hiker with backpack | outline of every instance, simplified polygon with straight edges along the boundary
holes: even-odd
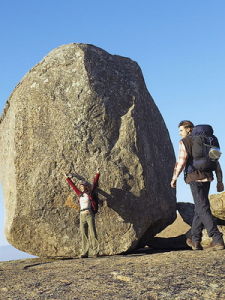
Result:
[[[82,247],[80,258],[87,258],[91,251],[94,257],[97,257],[99,252],[99,244],[97,238],[95,222],[95,215],[98,209],[98,205],[97,198],[95,194],[95,190],[98,185],[98,181],[100,176],[99,170],[97,170],[95,177],[94,176],[92,187],[88,182],[83,180],[79,181],[78,188],[72,180],[74,174],[65,174],[66,180],[75,192],[79,198],[80,212],[80,230],[82,242]]]
[[[186,120],[180,122],[178,126],[179,128],[179,132],[182,138],[179,143],[179,149],[178,160],[175,166],[171,183],[171,187],[175,189],[178,176],[184,169],[184,179],[190,186],[195,206],[195,212],[192,224],[191,233],[191,239],[187,238],[186,243],[194,250],[201,250],[203,249],[201,245],[202,233],[203,228],[206,228],[208,234],[212,239],[211,248],[214,250],[223,250],[225,247],[222,234],[218,229],[213,217],[211,213],[209,200],[208,198],[211,181],[214,179],[213,175],[213,171],[215,171],[217,179],[217,191],[221,192],[225,189],[222,180],[222,171],[218,160],[221,154],[217,138],[213,134],[213,128],[209,125],[200,125],[194,126],[192,122]]]

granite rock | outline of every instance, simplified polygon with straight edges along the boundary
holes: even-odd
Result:
[[[96,217],[96,223],[100,248],[100,254],[109,255],[125,252],[146,244],[149,239],[176,219],[176,204],[175,191],[170,188],[171,173],[175,162],[174,152],[165,123],[145,84],[142,73],[137,63],[128,58],[110,54],[95,46],[83,44],[68,44],[55,49],[27,73],[15,89],[7,102],[0,124],[0,142],[1,146],[0,161],[1,174],[0,179],[3,187],[6,212],[5,232],[8,241],[16,248],[34,255],[52,257],[73,257],[78,255],[80,251],[79,214],[74,195],[63,176],[63,172],[75,172],[78,178],[83,178],[91,182],[97,167],[100,167],[101,174],[99,192],[101,203],[100,210]]]
[[[215,194],[211,194],[209,198],[210,202],[211,210],[213,215],[217,218],[225,221],[225,192],[221,192],[223,193]]]
[[[194,216],[194,205],[193,203],[183,202],[178,202],[177,205],[177,209],[184,222],[191,226],[192,225],[192,221]]]
[[[224,269],[225,259],[223,251],[210,251],[206,250],[202,251],[153,251],[146,249],[133,254],[125,255],[106,256],[94,259],[85,259],[85,261],[77,259],[53,260],[40,258],[6,262],[0,262],[1,279],[0,294],[1,299],[30,299],[34,300],[49,299],[53,300],[57,299],[104,300],[122,300],[126,299],[133,300],[166,300],[170,299],[177,300],[224,300],[225,291],[224,278]]]

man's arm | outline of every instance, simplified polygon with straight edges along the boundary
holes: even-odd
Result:
[[[177,178],[178,178],[180,174],[183,170],[185,167],[188,157],[188,155],[185,147],[183,142],[181,141],[180,140],[179,147],[178,159],[177,161],[175,165],[175,166],[172,179],[171,182],[171,187],[174,188],[176,187]]]
[[[217,180],[217,192],[222,192],[224,190],[223,177],[222,170],[220,165],[218,161],[217,164],[217,166],[215,171]]]

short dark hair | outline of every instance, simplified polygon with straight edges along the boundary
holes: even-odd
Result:
[[[178,127],[183,126],[185,128],[193,128],[194,126],[194,125],[191,121],[187,120],[184,120],[180,122],[178,126]]]

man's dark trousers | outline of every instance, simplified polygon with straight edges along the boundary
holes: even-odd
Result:
[[[191,182],[190,185],[195,205],[195,214],[193,219],[191,233],[192,231],[192,241],[195,242],[201,242],[203,228],[207,229],[208,236],[213,238],[213,242],[215,243],[219,243],[223,242],[222,233],[220,233],[215,222],[213,217],[211,213],[209,200],[208,197],[210,186],[210,182]]]

